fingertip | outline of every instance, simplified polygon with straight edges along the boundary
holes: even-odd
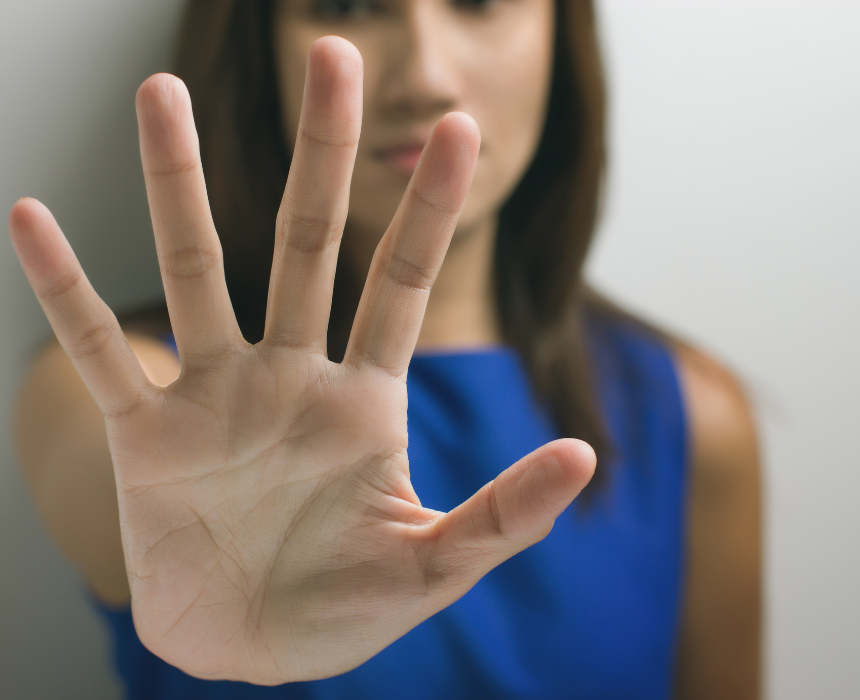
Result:
[[[46,215],[51,216],[49,211],[45,205],[35,199],[28,197],[23,197],[16,202],[11,208],[8,219],[9,230],[14,242],[17,237],[24,236],[26,232],[31,230],[40,223],[40,219]]]
[[[446,137],[454,139],[462,149],[469,151],[471,155],[476,155],[480,149],[481,139],[480,129],[475,119],[465,112],[450,112],[443,116],[437,125],[436,130],[445,133]]]
[[[319,38],[313,43],[308,51],[308,73],[307,77],[311,85],[316,87],[333,86],[339,83],[351,91],[361,94],[363,88],[364,70],[364,63],[358,50],[355,46],[342,37],[329,35]]]
[[[10,210],[8,217],[8,223],[10,234],[14,235],[23,228],[25,228],[29,217],[29,210],[30,206],[28,197],[24,197],[17,200]]]
[[[447,193],[454,193],[458,211],[464,202],[472,181],[477,163],[480,146],[480,133],[474,118],[462,112],[450,112],[442,117],[437,123],[421,157],[417,171],[419,179],[414,179],[416,183],[420,182],[423,190],[440,188]]]
[[[567,493],[571,500],[577,497],[593,477],[596,466],[596,456],[592,447],[586,442],[571,438],[564,438],[551,442],[543,447],[540,460],[543,464],[542,470],[546,475],[555,474],[551,485],[547,482],[553,492]]]
[[[141,84],[136,93],[136,106],[139,112],[157,108],[163,105],[171,105],[185,98],[188,94],[187,88],[181,79],[169,73],[158,73],[149,77]]]
[[[465,112],[459,111],[454,111],[446,114],[443,118],[454,123],[459,131],[465,136],[480,139],[480,130],[476,121],[472,116]]]
[[[520,483],[528,490],[534,489],[534,491],[565,507],[583,490],[593,476],[596,462],[594,450],[586,443],[578,439],[564,438],[546,444],[523,461],[525,469],[520,473],[528,478]]]
[[[352,42],[348,41],[341,36],[337,36],[333,34],[329,34],[318,39],[313,43],[308,51],[308,56],[312,56],[315,60],[334,60],[338,62],[349,62],[361,66],[363,62],[359,51]]]
[[[59,250],[68,245],[53,215],[45,205],[36,199],[25,197],[17,201],[10,211],[9,218],[10,239],[20,261],[28,275],[35,271],[42,274],[53,269],[53,260]]]
[[[155,142],[170,140],[171,135],[192,112],[190,96],[185,83],[177,77],[167,73],[159,73],[147,78],[138,89],[135,100],[135,105],[142,136],[149,136]]]
[[[559,457],[564,461],[567,468],[576,471],[579,476],[585,479],[584,487],[593,476],[597,461],[596,454],[591,445],[581,440],[570,438],[564,438],[555,441],[549,445],[556,450]]]

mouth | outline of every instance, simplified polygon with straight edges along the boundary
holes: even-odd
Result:
[[[372,152],[373,158],[398,174],[406,176],[411,176],[417,165],[427,140],[423,141],[417,141],[401,144],[386,148],[378,149]]]

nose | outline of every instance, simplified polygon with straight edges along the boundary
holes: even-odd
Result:
[[[445,10],[447,4],[436,0],[406,0],[397,31],[397,38],[390,42],[382,96],[381,107],[389,116],[416,119],[438,117],[455,109],[460,97],[460,82],[456,67],[456,57],[453,52],[451,28],[446,25],[451,21]]]

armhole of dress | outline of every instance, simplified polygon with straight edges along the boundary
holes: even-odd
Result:
[[[172,332],[168,332],[157,335],[157,337],[169,346],[174,353],[174,354],[178,356],[178,349],[176,343],[175,338]]]
[[[685,497],[685,507],[688,501],[690,478],[692,467],[692,441],[690,411],[682,380],[680,366],[680,357],[670,342],[661,343],[667,355],[674,384],[674,389],[679,409],[679,434],[681,445],[680,450],[681,456],[681,470],[682,486]]]
[[[662,344],[669,361],[679,408],[680,434],[681,444],[680,448],[681,458],[679,479],[680,497],[680,536],[678,597],[675,626],[675,646],[677,650],[681,637],[687,594],[689,554],[690,547],[689,528],[691,509],[692,460],[692,428],[689,407],[682,380],[679,355],[672,343],[667,341]],[[677,651],[673,662],[673,678],[677,671]]]

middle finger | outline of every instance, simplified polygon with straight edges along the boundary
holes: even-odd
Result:
[[[357,49],[344,39],[332,36],[316,40],[309,52],[304,94],[295,150],[277,222],[276,243],[268,297],[265,336],[266,342],[293,347],[307,347],[324,351],[335,269],[340,241],[348,210],[350,185],[361,125],[363,65]]]

